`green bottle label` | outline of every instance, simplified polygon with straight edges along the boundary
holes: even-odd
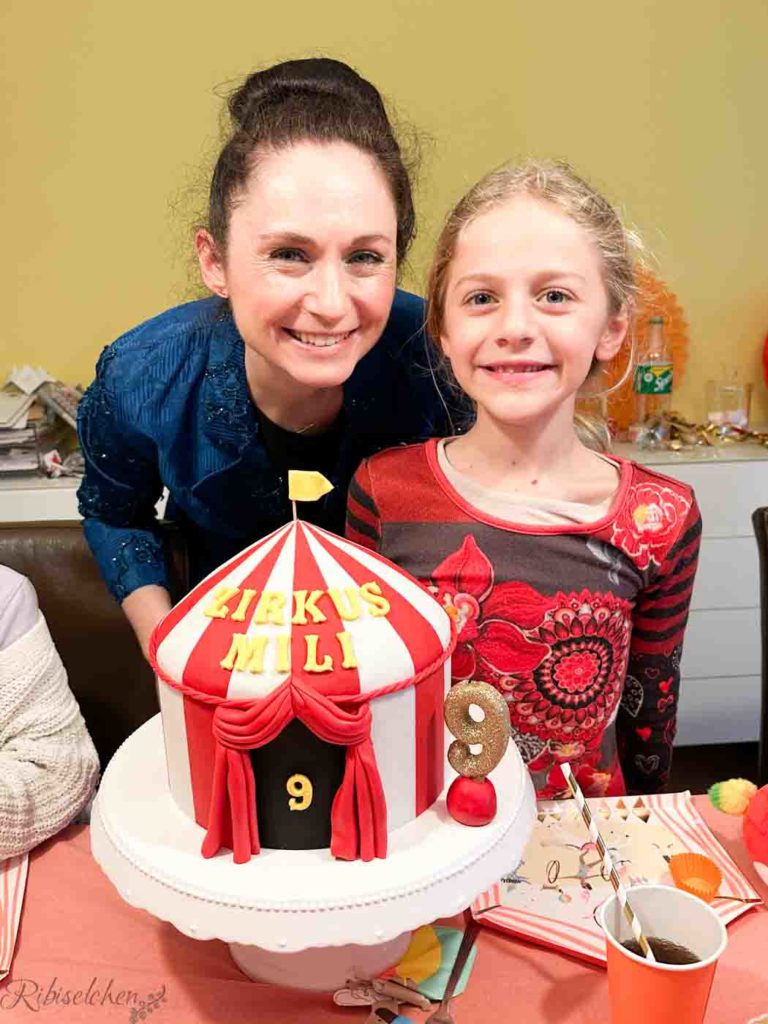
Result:
[[[650,395],[666,395],[672,393],[673,377],[673,367],[672,363],[662,364],[656,363],[652,364],[639,364],[635,370],[633,386],[635,393]]]

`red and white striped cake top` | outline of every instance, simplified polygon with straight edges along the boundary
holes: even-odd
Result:
[[[368,695],[419,675],[426,667],[442,660],[451,643],[451,621],[441,606],[414,578],[380,556],[305,522],[295,520],[247,548],[202,581],[164,618],[155,635],[156,663],[163,676],[194,691],[232,700],[251,700],[266,697],[292,676],[334,699]]]

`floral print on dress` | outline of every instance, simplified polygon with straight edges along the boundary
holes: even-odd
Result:
[[[571,760],[578,779],[592,796],[606,793],[615,773],[600,768],[602,736],[616,715],[623,687],[632,625],[630,602],[610,593],[577,592],[543,595],[528,584],[511,581],[494,585],[493,565],[469,534],[458,549],[435,568],[429,587],[457,624],[458,640],[452,663],[453,682],[477,679],[495,686],[507,700],[513,732],[542,798],[560,795],[567,789],[559,764]]]
[[[681,523],[688,513],[692,503],[681,493],[652,480],[645,480],[632,487],[628,500],[623,503],[613,526],[612,542],[627,554],[641,570],[647,569],[652,563],[656,566],[660,565],[673,537],[679,532]]]

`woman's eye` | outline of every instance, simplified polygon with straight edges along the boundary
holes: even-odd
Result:
[[[559,305],[569,301],[570,297],[567,293],[559,289],[549,289],[542,295],[548,304]]]
[[[479,306],[485,306],[491,304],[494,300],[492,294],[485,292],[478,292],[470,295],[466,301],[468,305]]]
[[[288,262],[305,262],[308,260],[306,253],[299,249],[293,248],[279,248],[270,253],[270,258]]]
[[[379,264],[383,262],[383,257],[378,253],[371,251],[359,251],[351,254],[348,258],[348,262],[355,264],[374,265]]]

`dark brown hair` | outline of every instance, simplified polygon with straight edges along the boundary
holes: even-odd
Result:
[[[397,214],[397,259],[402,261],[414,236],[415,218],[409,173],[379,92],[347,64],[327,58],[310,58],[284,62],[250,75],[228,99],[231,130],[215,165],[210,187],[208,210],[208,228],[220,251],[225,252],[230,212],[238,194],[244,189],[261,153],[280,149],[302,141],[323,143],[346,142],[371,155],[380,167],[389,185]]]

